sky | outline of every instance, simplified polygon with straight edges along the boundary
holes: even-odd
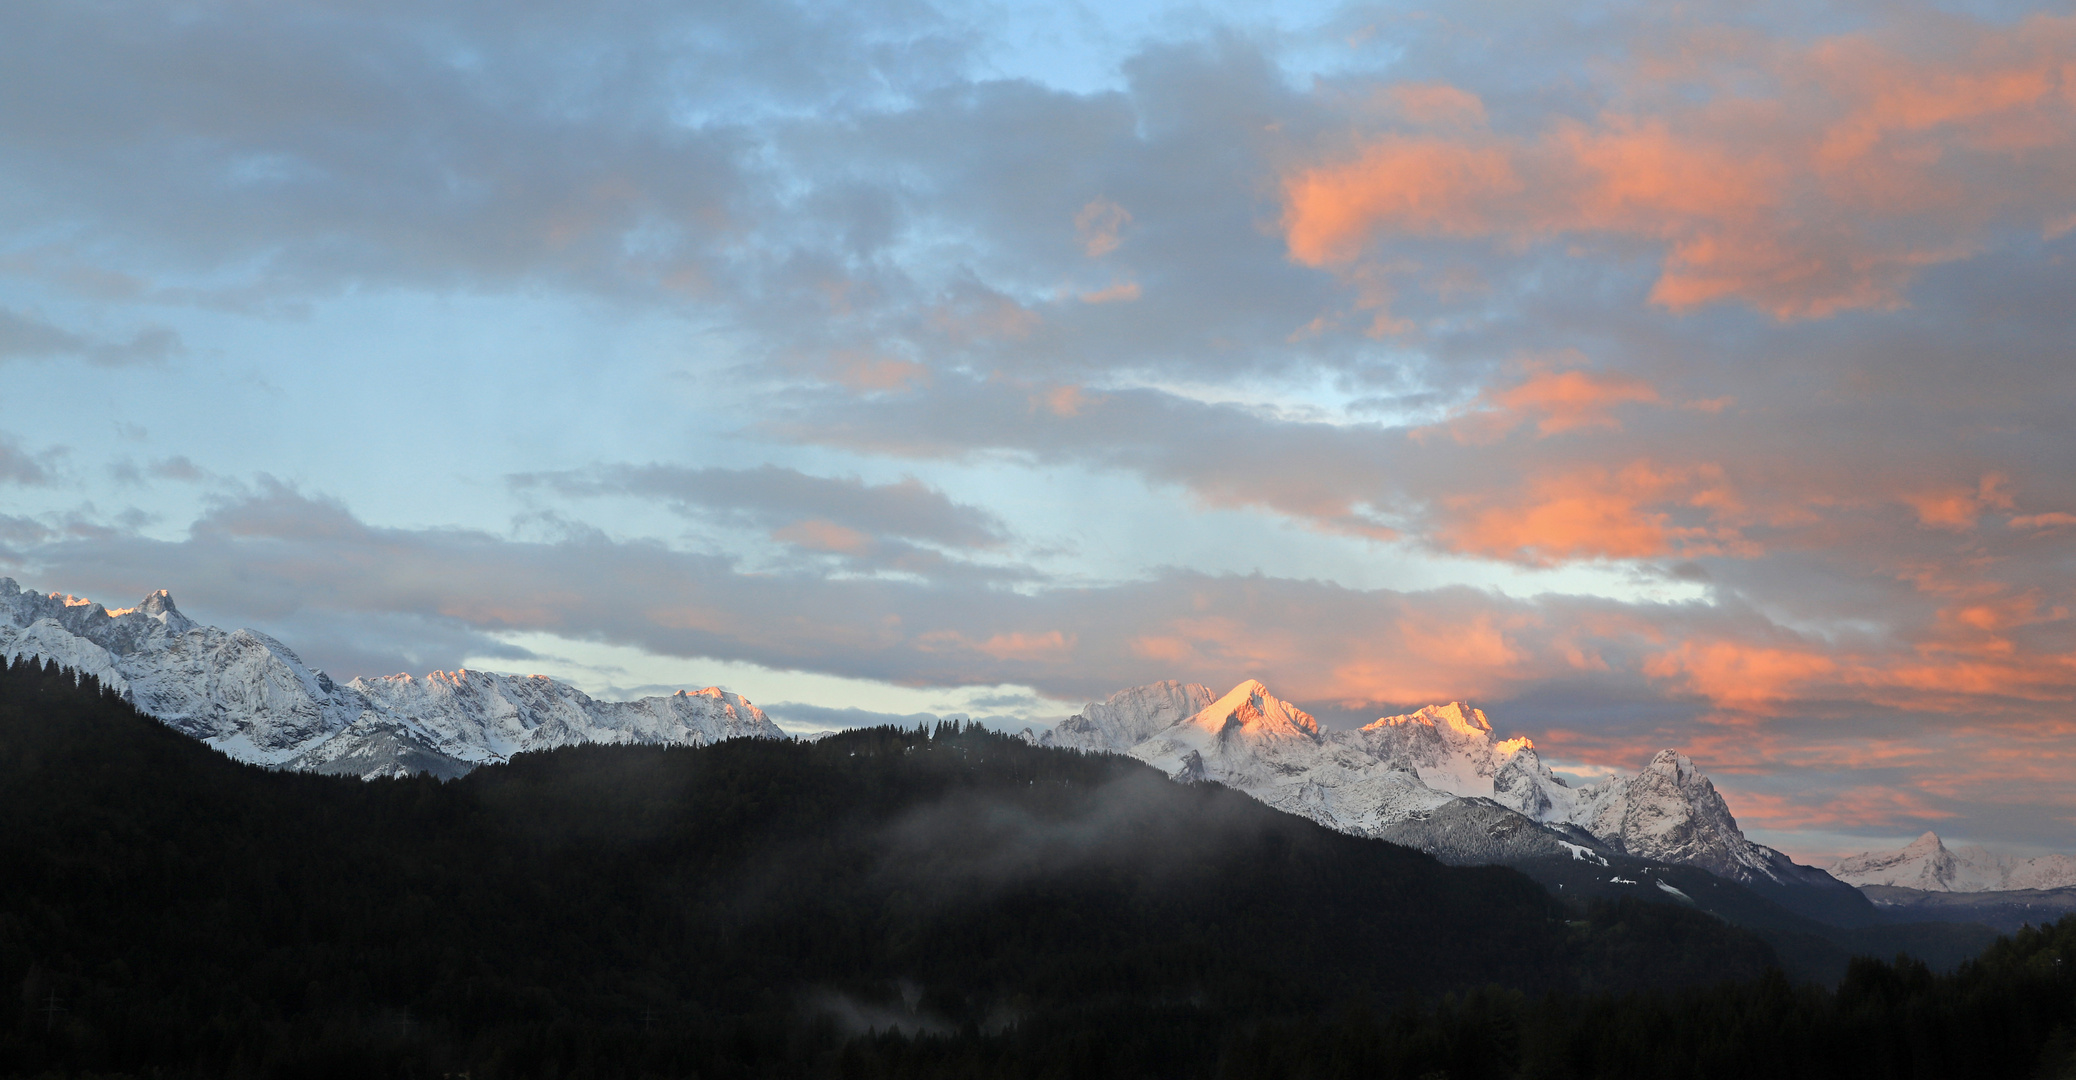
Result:
[[[1252,676],[1335,727],[1464,699],[1577,775],[1638,768],[1664,746],[1694,757],[1752,836],[1808,858],[1895,845],[1927,829],[2016,851],[2076,850],[2076,425],[2076,18],[2059,5],[1874,3],[1026,4],[23,0],[0,7],[0,575],[117,604],[164,587],[197,619],[269,631],[336,678],[469,667],[551,674],[608,697],[719,683],[799,732],[950,712],[1040,727],[1120,688],[1172,677],[1222,689]]]

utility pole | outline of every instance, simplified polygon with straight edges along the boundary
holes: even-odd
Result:
[[[38,1010],[46,1016],[46,1028],[47,1034],[54,1029],[55,1016],[66,1011],[59,1003],[54,990],[47,994],[44,1006]]]

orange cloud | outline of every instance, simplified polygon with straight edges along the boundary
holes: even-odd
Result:
[[[957,631],[932,631],[917,636],[915,644],[924,652],[971,651],[997,659],[1047,663],[1059,663],[1071,659],[1078,638],[1074,635],[1053,630],[1039,633],[1016,632],[998,633],[979,641]]]
[[[1489,616],[1480,615],[1469,619],[1403,619],[1397,624],[1406,652],[1424,661],[1454,668],[1504,670],[1514,667],[1523,659],[1522,655],[1509,645],[1501,627]]]
[[[1126,281],[1114,284],[1103,289],[1079,294],[1078,299],[1087,304],[1098,304],[1135,301],[1141,297],[1141,287],[1135,282]]]
[[[1077,234],[1088,257],[1099,258],[1117,249],[1121,244],[1120,234],[1123,228],[1131,222],[1132,217],[1124,208],[1104,198],[1098,197],[1088,203],[1075,214],[1074,222]]]
[[[930,311],[930,325],[956,344],[990,340],[1019,340],[1029,337],[1042,321],[1039,315],[1007,297],[990,293],[953,298]]]
[[[1920,523],[1926,527],[1958,531],[1973,529],[1981,513],[1990,508],[2010,509],[2014,502],[2005,489],[2007,481],[2001,474],[1985,474],[1974,489],[1954,487],[1934,489],[1902,494],[1901,499],[1917,513]]]
[[[1032,395],[1030,399],[1034,411],[1040,409],[1062,418],[1076,417],[1087,407],[1101,400],[1099,396],[1089,394],[1081,386],[1063,385]]]
[[[774,539],[813,550],[836,553],[853,554],[864,550],[871,545],[871,537],[861,532],[824,519],[810,519],[793,523],[774,530],[771,534]]]
[[[1508,147],[1468,145],[1443,138],[1388,136],[1368,145],[1354,163],[1305,169],[1285,180],[1285,234],[1290,253],[1299,261],[1315,267],[1351,261],[1360,254],[1372,229],[1385,226],[1413,233],[1482,237],[1496,230],[1502,203],[1525,189]]]
[[[1725,799],[1742,826],[1786,830],[1886,827],[1897,821],[1950,819],[1956,815],[1912,791],[1892,787],[1860,785],[1829,795],[1819,801],[1796,799],[1754,791],[1725,792]]]
[[[1727,708],[1760,711],[1794,695],[1812,680],[1834,674],[1839,669],[1835,659],[1809,649],[1751,645],[1724,640],[1703,643],[1691,640],[1646,659],[1642,671],[1649,677],[1682,683],[1685,689]]]
[[[868,391],[896,390],[929,380],[929,369],[922,364],[900,359],[846,351],[840,351],[829,356],[823,368],[825,375],[833,381],[853,390]]]
[[[1393,110],[1411,123],[1424,126],[1481,127],[1486,123],[1487,115],[1483,101],[1475,94],[1446,84],[1419,84],[1407,83],[1394,85],[1386,90],[1386,99]]]
[[[1751,550],[1731,521],[1743,508],[1716,465],[1665,467],[1640,461],[1616,470],[1593,467],[1541,474],[1517,491],[1445,497],[1435,539],[1451,551],[1502,559],[1546,563],[1573,559],[1646,558],[1672,554],[1747,553]]]
[[[1600,234],[1657,241],[1664,252],[1650,301],[1676,311],[1723,301],[1739,301],[1783,319],[1821,318],[1846,309],[1895,306],[1921,267],[1966,257],[1997,222],[2015,220],[2052,229],[2066,211],[2076,152],[2076,17],[2037,16],[2010,28],[1967,28],[1927,43],[1851,34],[1803,47],[1700,48],[1677,64],[1644,59],[1608,95],[1638,104],[1585,121],[1563,117],[1530,134],[1492,133],[1482,126],[1482,104],[1459,90],[1458,129],[1438,135],[1431,118],[1449,113],[1452,87],[1408,86],[1387,95],[1405,103],[1398,112],[1425,132],[1388,131],[1365,139],[1351,152],[1290,168],[1283,179],[1284,235],[1291,258],[1309,266],[1345,268],[1398,235],[1527,242],[1569,234]],[[1722,90],[1704,101],[1673,90],[1705,76]]]
[[[1619,405],[1657,403],[1660,395],[1647,382],[1630,376],[1573,369],[1560,371],[1537,367],[1522,381],[1502,389],[1489,389],[1480,394],[1464,414],[1435,427],[1415,429],[1411,436],[1423,442],[1438,426],[1461,443],[1488,443],[1532,420],[1540,437],[1583,429],[1620,429],[1614,411]]]

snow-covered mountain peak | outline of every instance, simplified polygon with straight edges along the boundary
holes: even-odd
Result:
[[[1380,759],[1416,773],[1427,786],[1462,797],[1494,797],[1495,778],[1524,750],[1533,759],[1532,741],[1526,736],[1503,740],[1496,739],[1488,717],[1480,710],[1459,701],[1424,707],[1412,713],[1382,718],[1354,732],[1337,733],[1334,738],[1360,747]],[[1539,788],[1564,786],[1536,760],[1525,762],[1521,768],[1546,780],[1532,785]],[[1516,808],[1529,813],[1528,806],[1549,801],[1545,795],[1530,795],[1523,789],[1527,803]]]
[[[1168,680],[1119,690],[1101,702],[1090,702],[1081,712],[1060,722],[1043,738],[1044,744],[1089,751],[1121,752],[1195,714],[1211,704],[1215,697],[1207,686]]]
[[[1313,717],[1296,706],[1276,697],[1259,680],[1247,679],[1188,719],[1188,724],[1216,738],[1222,739],[1236,733],[1252,740],[1283,740],[1300,739],[1317,743],[1321,737],[1319,726]]]
[[[1484,712],[1458,700],[1447,704],[1425,706],[1413,713],[1378,719],[1371,727],[1387,727],[1418,724],[1443,730],[1471,739],[1489,735],[1494,730]]]
[[[169,590],[159,589],[145,596],[135,608],[108,611],[109,616],[119,617],[135,611],[161,623],[172,633],[183,633],[197,625],[177,608]]]
[[[721,702],[746,707],[751,706],[751,702],[746,698],[734,693],[723,690],[717,687],[710,686],[699,690],[682,689],[675,692],[674,697],[701,697],[714,699]]]
[[[1661,776],[1682,787],[1693,785],[1697,781],[1709,785],[1709,790],[1713,792],[1712,782],[1697,769],[1691,759],[1675,750],[1667,749],[1657,752],[1643,771]]]

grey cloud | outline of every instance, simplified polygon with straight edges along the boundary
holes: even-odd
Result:
[[[966,552],[1001,549],[1008,541],[998,518],[983,509],[957,502],[912,478],[885,484],[868,484],[857,478],[820,477],[773,465],[745,469],[615,465],[559,473],[515,475],[507,479],[518,490],[546,490],[569,497],[622,496],[660,500],[679,513],[758,528],[787,547],[783,560],[806,572],[832,565],[855,572],[914,576],[931,580],[1004,583],[1036,581],[1040,576],[1026,566],[949,556],[940,547]]]
[[[519,488],[543,487],[568,496],[622,495],[663,500],[679,513],[703,512],[736,515],[765,527],[779,527],[818,519],[874,536],[892,536],[962,548],[995,547],[1006,540],[1000,520],[983,508],[957,502],[912,478],[885,484],[868,484],[858,478],[828,478],[770,464],[750,469],[698,468],[654,464],[601,466],[579,471],[513,476],[510,481]]]
[[[62,247],[131,246],[205,273],[231,268],[277,290],[329,292],[352,282],[458,283],[552,277],[587,289],[648,294],[701,279],[708,246],[739,234],[762,200],[743,182],[759,121],[780,113],[900,96],[941,76],[961,53],[956,37],[926,6],[861,11],[781,5],[565,6],[346,4],[194,4],[177,12],[147,2],[90,6],[38,3],[12,6],[0,22],[0,103],[0,136],[10,147],[10,179],[27,193],[16,230],[68,222]],[[174,281],[164,295],[205,295]]]
[[[0,308],[0,358],[41,358],[85,351],[86,340],[35,317]]]
[[[27,517],[0,514],[0,545],[33,545],[52,539],[56,535],[55,531],[43,523]]]
[[[1333,300],[1330,278],[1289,264],[1266,221],[1275,217],[1272,132],[1328,123],[1325,113],[1285,88],[1264,44],[1234,35],[1151,49],[1130,63],[1128,92],[1081,96],[965,76],[967,29],[925,8],[855,13],[833,8],[600,6],[579,12],[311,4],[256,9],[202,4],[175,19],[157,5],[26,5],[0,18],[0,103],[0,132],[27,213],[0,226],[21,235],[65,223],[41,258],[53,266],[108,258],[166,268],[139,296],[170,302],[281,303],[363,284],[508,288],[539,282],[677,310],[732,332],[752,355],[821,375],[883,361],[1081,377],[1109,370],[1280,370],[1351,358],[1361,339],[1285,340]],[[1096,199],[1119,204],[1133,219],[1118,248],[1092,260],[1073,222]],[[1080,298],[1128,286],[1138,300],[1096,304]],[[29,272],[53,288],[69,278],[46,268]],[[125,347],[141,352],[178,343],[141,339]]]
[[[458,667],[466,660],[504,670],[523,670],[536,654],[473,628],[462,620],[438,614],[339,611],[334,609],[300,608],[268,619],[267,631],[289,645],[309,663],[342,679],[403,673],[419,674]],[[212,609],[176,595],[177,599],[191,616],[211,621]]]
[[[162,362],[184,350],[178,334],[164,327],[149,327],[136,333],[127,341],[102,340],[65,330],[32,314],[0,308],[0,361],[11,359],[42,359],[74,355],[105,367]]]
[[[194,483],[209,479],[211,475],[182,454],[165,458],[155,459],[140,467],[134,459],[125,457],[109,465],[109,475],[119,483],[136,485],[144,483],[146,478]]]
[[[39,453],[33,453],[23,448],[16,439],[4,432],[0,432],[0,483],[14,483],[28,485],[42,485],[54,482],[56,465],[65,454],[64,448],[51,448]]]
[[[197,482],[208,478],[210,474],[198,466],[184,455],[175,455],[170,457],[155,460],[148,466],[148,471],[154,478],[191,482]]]

